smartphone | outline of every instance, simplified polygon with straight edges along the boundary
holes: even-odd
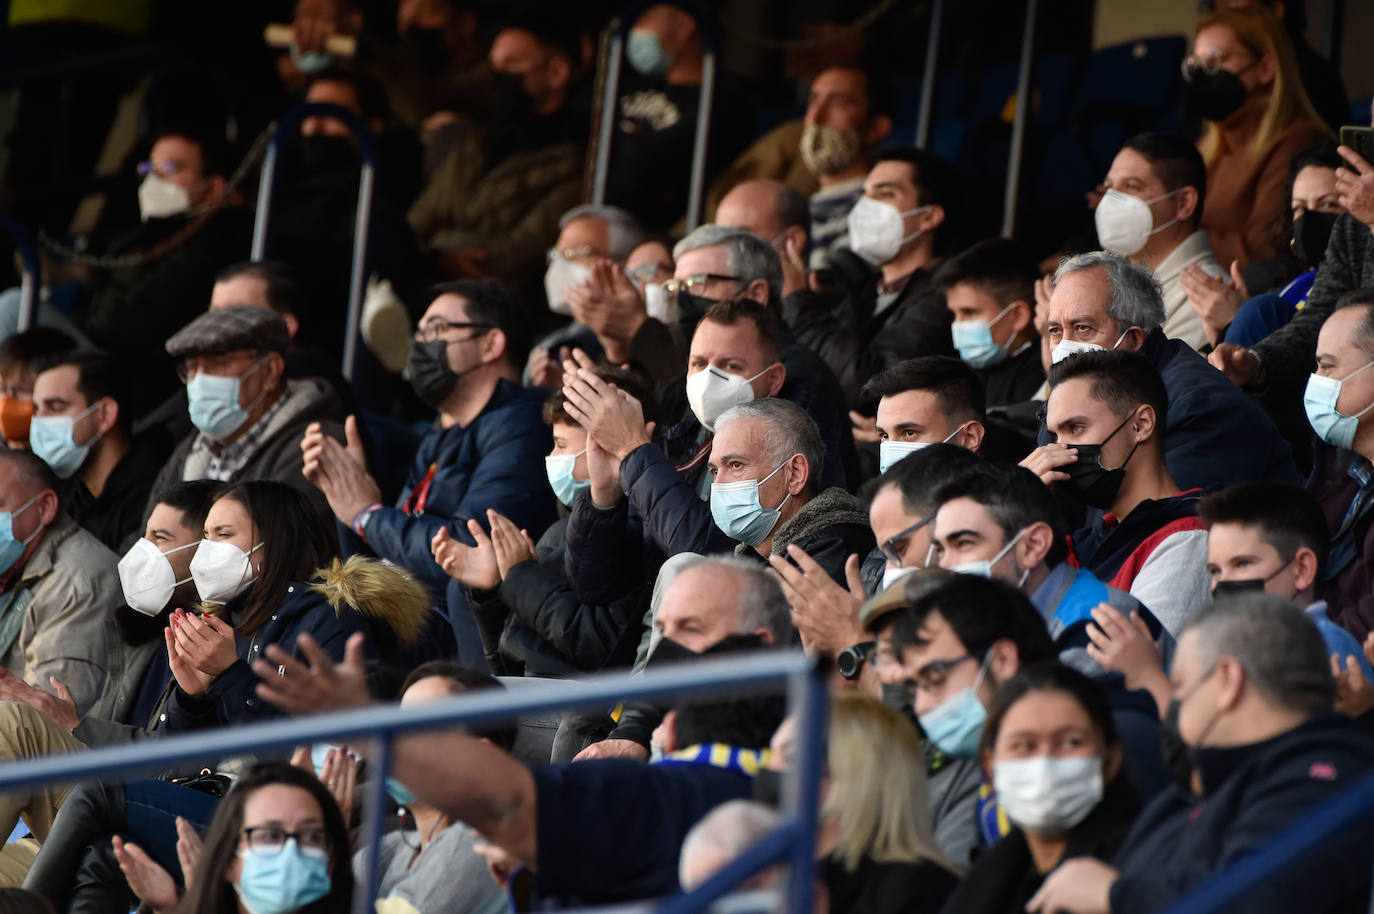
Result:
[[[1374,127],[1348,126],[1341,126],[1340,131],[1340,143],[1354,151],[1367,162],[1374,164]]]

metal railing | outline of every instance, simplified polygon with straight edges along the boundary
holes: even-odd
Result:
[[[789,708],[799,716],[797,776],[787,779],[785,814],[779,828],[740,858],[692,892],[666,899],[657,910],[677,914],[700,912],[754,874],[778,862],[792,865],[785,899],[788,914],[810,914],[812,899],[811,871],[818,806],[817,789],[823,750],[828,699],[824,678],[814,662],[801,653],[773,651],[677,664],[639,675],[603,674],[579,681],[554,681],[509,692],[483,690],[402,709],[391,705],[188,734],[0,765],[0,792],[21,787],[162,770],[182,764],[297,747],[320,742],[370,741],[360,846],[366,849],[366,881],[358,885],[353,908],[357,914],[371,913],[378,888],[376,851],[386,807],[385,778],[389,771],[391,743],[399,735],[412,732],[507,721],[520,715],[554,710],[608,708],[625,699],[677,698],[786,687]]]
[[[366,278],[366,259],[370,218],[375,181],[376,151],[371,132],[361,119],[352,111],[337,105],[321,103],[305,103],[290,110],[276,121],[263,161],[250,258],[257,262],[265,257],[279,149],[282,139],[297,136],[300,122],[311,116],[328,117],[342,122],[348,129],[358,149],[361,160],[347,309],[347,316],[341,370],[342,376],[352,382],[356,362],[363,295]]]
[[[21,261],[20,305],[17,317],[17,330],[22,332],[35,324],[41,278],[41,262],[33,235],[21,224],[8,215],[0,214],[0,231],[9,237]]]

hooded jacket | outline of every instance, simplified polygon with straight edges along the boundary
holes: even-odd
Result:
[[[239,659],[219,674],[202,696],[189,696],[173,679],[165,710],[154,723],[154,727],[177,731],[260,721],[278,717],[282,713],[256,696],[257,677],[251,667],[268,645],[276,644],[298,658],[297,644],[300,634],[309,634],[324,652],[337,662],[343,658],[345,643],[355,631],[365,635],[365,654],[370,661],[393,657],[425,636],[431,608],[426,590],[404,570],[372,559],[356,556],[319,570],[310,582],[295,581],[288,584],[274,613],[252,634],[235,632]],[[255,584],[220,608],[219,614],[235,622]]]
[[[845,564],[850,554],[865,556],[876,546],[867,515],[858,499],[842,488],[828,488],[810,500],[792,517],[778,527],[772,537],[770,555],[786,556],[788,546],[795,545],[804,550],[841,586],[846,586]],[[736,553],[748,556],[753,553],[752,547],[741,544],[736,546]]]
[[[327,383],[317,378],[286,379],[283,395],[285,402],[273,417],[255,449],[244,465],[225,482],[244,480],[274,480],[292,485],[308,495],[323,517],[332,517],[333,513],[320,490],[302,476],[303,459],[299,445],[306,429],[311,422],[320,422],[324,433],[343,442],[342,413],[338,398]],[[149,516],[159,494],[175,482],[203,479],[209,458],[204,452],[194,453],[195,445],[202,435],[194,430],[179,443],[155,480],[143,516]]]

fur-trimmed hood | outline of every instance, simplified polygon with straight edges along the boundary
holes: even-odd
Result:
[[[350,606],[365,616],[378,620],[391,628],[402,647],[413,647],[425,632],[432,605],[428,592],[406,569],[385,561],[355,554],[346,560],[335,558],[331,564],[318,570],[315,575],[319,582],[311,585],[311,590],[323,597],[337,613],[342,606]]]

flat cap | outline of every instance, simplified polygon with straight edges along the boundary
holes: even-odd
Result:
[[[233,305],[227,307],[208,311],[198,317],[167,340],[165,348],[169,355],[178,358],[194,355],[216,354],[242,349],[270,352],[286,353],[290,339],[286,323],[282,316],[267,308],[247,305]]]
[[[900,577],[889,586],[877,592],[863,603],[859,612],[859,621],[866,630],[874,631],[884,617],[895,611],[909,607],[945,585],[955,578],[956,573],[946,569],[917,567]]]

